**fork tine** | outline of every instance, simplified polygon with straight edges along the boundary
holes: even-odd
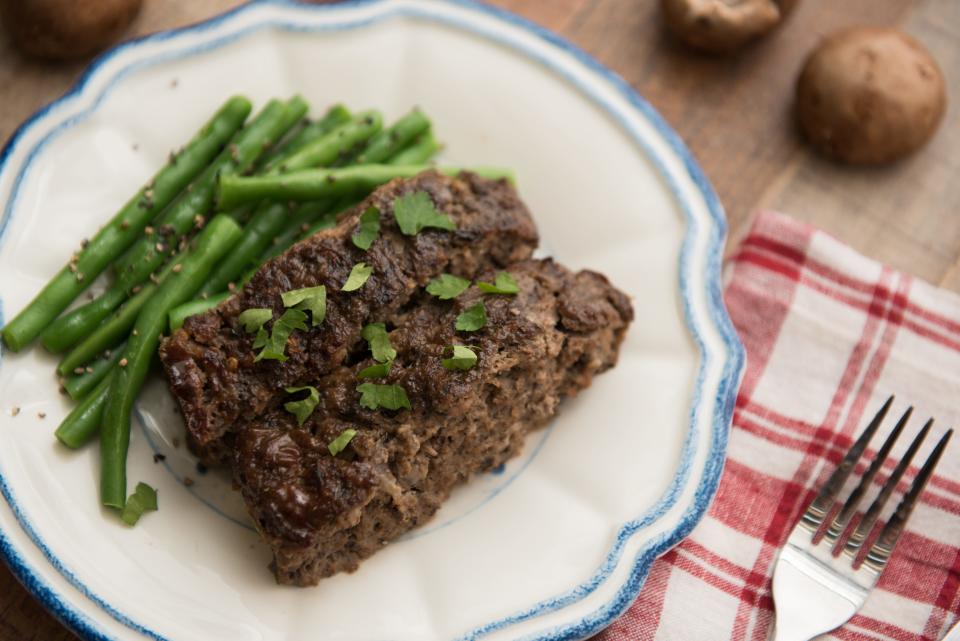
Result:
[[[899,504],[894,514],[884,527],[876,541],[863,562],[879,572],[883,570],[921,494],[941,457],[943,452],[953,433],[951,428],[944,435],[937,444],[918,473],[910,488]]]
[[[827,541],[832,544],[839,538],[879,470],[888,457],[891,450],[911,416],[914,407],[908,407],[886,439],[863,475],[855,489],[851,493],[837,515],[832,521],[826,534]]]
[[[894,399],[892,394],[876,414],[864,431],[847,453],[844,458],[806,510],[801,520],[802,524],[808,529],[816,533],[833,504],[836,496],[846,481],[870,440],[885,417]]]
[[[902,477],[928,433],[934,421],[931,417],[926,423],[911,443],[907,451],[901,459],[875,499],[844,546],[844,550],[847,555],[855,558],[860,547],[871,531],[880,513]]]

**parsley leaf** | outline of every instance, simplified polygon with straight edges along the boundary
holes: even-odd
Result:
[[[302,426],[307,419],[313,412],[319,402],[319,392],[314,386],[303,386],[301,387],[286,387],[285,391],[291,394],[309,390],[309,395],[298,401],[291,401],[284,404],[284,409],[289,412],[295,415],[298,425]]]
[[[373,268],[367,265],[363,262],[358,262],[352,269],[345,284],[341,288],[342,291],[354,291],[363,286],[372,273]]]
[[[369,206],[360,217],[360,227],[351,237],[353,244],[358,248],[367,251],[378,236],[380,231],[380,212],[375,206]]]
[[[457,330],[470,332],[479,330],[485,326],[487,321],[486,311],[483,301],[480,301],[457,316],[455,326]]]
[[[252,333],[262,329],[263,325],[272,318],[273,311],[268,308],[251,308],[245,310],[238,315],[238,321],[243,325],[246,332]]]
[[[344,450],[357,433],[357,431],[353,429],[344,429],[337,438],[332,441],[328,444],[328,449],[332,456],[336,456],[339,453]]]
[[[396,358],[397,352],[391,343],[384,323],[372,323],[365,326],[362,330],[361,335],[363,339],[367,341],[374,359],[381,363],[391,361]]]
[[[514,278],[508,272],[503,271],[496,273],[495,284],[485,282],[478,282],[477,286],[482,292],[492,294],[505,294],[510,295],[519,293],[519,288]]]
[[[412,409],[404,388],[399,385],[388,385],[369,383],[364,383],[355,388],[361,393],[360,406],[372,410],[379,408],[394,410],[403,408]]]
[[[289,291],[281,294],[281,299],[285,307],[289,308],[293,307],[300,310],[309,310],[311,313],[311,323],[314,327],[318,325],[325,319],[326,311],[326,288],[322,285],[304,288]]]
[[[297,309],[287,309],[279,319],[275,320],[268,339],[262,327],[263,335],[259,331],[255,344],[262,343],[264,349],[254,358],[255,362],[265,359],[284,361],[289,359],[284,353],[288,338],[294,329],[306,330],[306,313]]]
[[[430,294],[437,297],[441,300],[449,300],[455,298],[467,289],[470,285],[470,281],[453,275],[444,273],[430,281],[425,290]]]
[[[265,346],[269,340],[269,335],[265,328],[261,326],[257,331],[252,347],[255,349],[258,349]]]
[[[378,378],[386,376],[389,374],[393,361],[389,359],[388,361],[370,366],[360,371],[357,376],[360,378]]]
[[[457,345],[453,345],[451,358],[442,359],[442,366],[451,371],[456,370],[464,371],[471,369],[477,363],[477,355],[475,351],[467,346]]]
[[[450,218],[436,209],[429,195],[424,191],[417,191],[403,196],[396,199],[393,204],[395,217],[402,233],[410,236],[415,235],[425,228],[431,227],[447,230],[453,230],[457,227]]]
[[[155,489],[145,483],[139,482],[134,493],[129,496],[125,504],[121,513],[121,518],[127,525],[132,526],[136,524],[145,511],[154,511],[158,509],[157,493]]]

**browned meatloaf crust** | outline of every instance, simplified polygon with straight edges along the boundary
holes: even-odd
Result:
[[[415,292],[440,273],[451,272],[470,279],[479,271],[529,258],[538,241],[536,228],[525,206],[507,180],[491,181],[466,172],[455,178],[428,171],[412,179],[394,181],[382,187],[344,216],[336,227],[312,236],[263,266],[241,292],[208,313],[191,318],[161,346],[160,353],[173,393],[180,401],[190,448],[208,465],[228,459],[232,435],[247,419],[260,413],[280,389],[319,377],[341,365],[365,324],[385,317],[404,306]],[[280,295],[288,290],[325,284],[328,297],[327,318],[320,326],[293,333],[287,347],[288,361],[265,360],[254,362],[253,336],[243,331],[236,317],[247,308],[270,307],[277,318],[283,311]],[[393,214],[393,203],[399,196],[419,191],[428,192],[436,208],[450,217],[458,228],[453,232],[428,228],[413,236],[401,235]],[[350,241],[361,213],[372,205],[380,209],[381,235],[368,251],[359,250]],[[362,260],[374,268],[372,276],[360,290],[348,293],[339,291],[354,265]]]
[[[628,299],[601,275],[587,270],[575,274],[549,260],[529,260],[508,267],[521,289],[517,296],[483,295],[488,318],[485,328],[470,334],[454,330],[456,316],[482,298],[475,286],[453,301],[440,301],[421,293],[405,310],[373,319],[387,321],[398,356],[387,378],[376,381],[403,385],[413,409],[396,412],[365,410],[358,405],[357,371],[373,364],[366,351],[325,375],[320,368],[304,381],[319,388],[322,401],[301,428],[278,401],[236,437],[233,471],[250,513],[275,554],[273,566],[278,582],[308,586],[337,572],[348,571],[389,542],[431,517],[453,488],[474,474],[501,464],[521,449],[525,435],[553,417],[561,400],[590,385],[593,376],[613,366],[633,312]],[[470,371],[449,371],[441,365],[445,347],[454,343],[476,345],[480,360]],[[334,458],[327,445],[348,427],[359,431],[346,449]]]

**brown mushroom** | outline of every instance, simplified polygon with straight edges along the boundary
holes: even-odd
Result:
[[[713,53],[727,53],[737,50],[749,42],[767,33],[776,27],[793,7],[797,0],[660,0],[667,24],[675,35],[690,46]]]
[[[882,164],[901,158],[920,147],[932,136],[944,114],[946,103],[945,83],[941,70],[926,49],[902,32],[891,28],[859,27],[832,34],[810,55],[798,79],[796,108],[801,130],[812,143],[828,156],[853,164]]]
[[[87,57],[102,49],[120,37],[140,10],[142,0],[0,0],[0,19],[11,40],[23,52],[34,57],[52,60],[61,60]]]

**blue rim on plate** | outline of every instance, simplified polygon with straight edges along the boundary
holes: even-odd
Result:
[[[572,56],[576,61],[605,80],[652,126],[683,164],[689,178],[700,193],[710,217],[703,275],[709,316],[726,349],[720,381],[714,393],[715,407],[710,422],[710,448],[694,498],[675,528],[648,542],[634,557],[628,580],[618,589],[613,599],[583,618],[524,639],[551,640],[584,638],[608,625],[635,600],[654,560],[689,534],[704,515],[719,485],[736,395],[744,365],[744,351],[724,307],[720,282],[720,268],[726,233],[725,215],[714,190],[682,141],[650,104],[638,95],[623,79],[571,43],[538,25],[505,10],[466,0],[441,0],[449,4],[493,18],[524,30],[542,42]],[[56,107],[80,95],[106,62],[145,43],[175,39],[183,35],[201,33],[226,24],[261,5],[276,5],[304,12],[335,12],[366,5],[386,7],[377,16],[324,26],[306,25],[290,20],[266,20],[206,42],[128,65],[117,72],[107,83],[89,108],[61,122],[28,152],[0,218],[0,245],[13,212],[21,180],[46,141],[90,114],[115,84],[133,69],[219,47],[264,28],[292,30],[354,29],[400,16],[440,22],[492,40],[536,60],[574,86],[623,125],[623,120],[607,102],[558,66],[522,46],[470,22],[417,7],[388,5],[389,0],[350,0],[332,5],[300,5],[288,0],[257,0],[201,23],[128,41],[97,57],[67,94],[36,112],[18,128],[0,153],[0,175],[6,170],[11,153],[26,133],[56,111]],[[681,206],[687,225],[679,261],[679,282],[686,322],[701,355],[688,431],[676,475],[660,500],[642,516],[622,526],[606,561],[582,584],[515,614],[468,631],[461,638],[476,639],[582,600],[603,583],[620,562],[625,545],[634,534],[655,521],[674,505],[690,477],[701,397],[704,392],[704,377],[715,355],[707,349],[698,320],[692,315],[689,279],[693,269],[691,255],[693,243],[703,231],[658,154],[624,126],[655,166]],[[114,639],[82,611],[65,600],[16,549],[6,533],[0,530],[0,551],[16,577],[35,595],[53,615],[83,638],[102,640]],[[56,558],[21,511],[7,481],[0,474],[0,490],[27,535],[59,573],[92,602],[122,624],[147,637],[162,641],[166,638],[136,623],[92,592]],[[0,300],[0,327],[3,323],[2,304]]]

